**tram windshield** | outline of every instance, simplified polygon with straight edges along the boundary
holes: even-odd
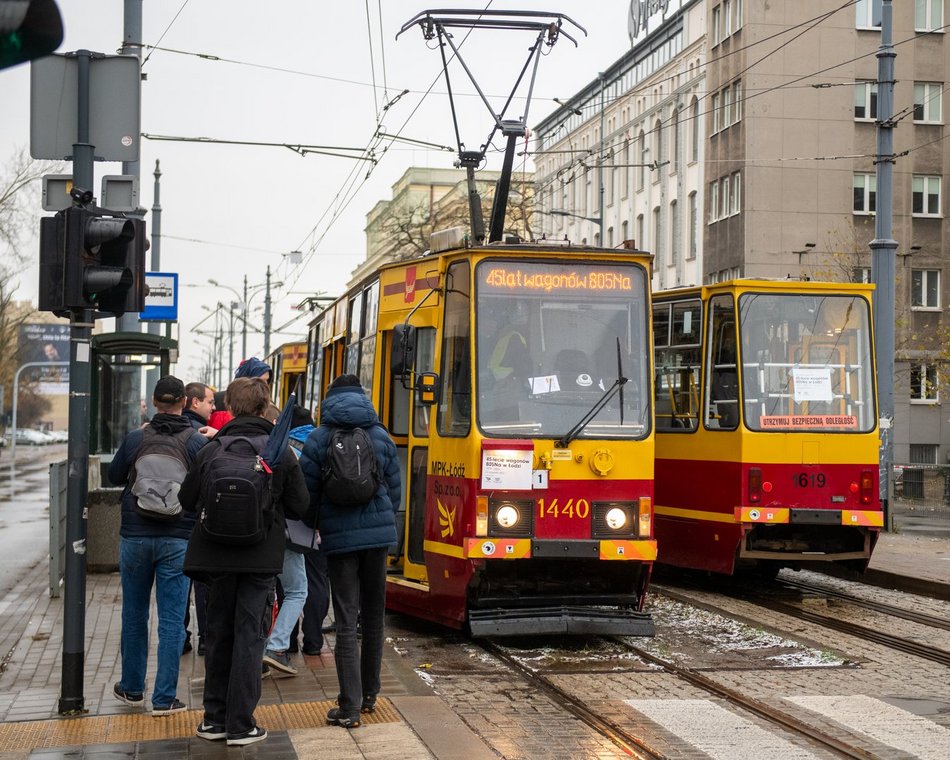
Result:
[[[869,307],[866,299],[847,295],[771,294],[746,293],[739,298],[743,404],[746,426],[753,430],[791,432],[813,431],[830,432],[867,432],[874,429],[876,412],[873,391],[873,375]]]
[[[498,437],[538,437],[559,439],[577,425],[623,374],[627,379],[622,394],[617,394],[579,431],[578,438],[638,438],[648,435],[650,420],[648,341],[648,291],[643,267],[627,262],[594,262],[485,260],[476,268],[476,350],[479,426],[485,434]]]

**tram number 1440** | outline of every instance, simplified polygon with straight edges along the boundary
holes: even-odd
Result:
[[[568,499],[562,506],[557,498],[547,500],[542,498],[538,500],[539,514],[539,519],[550,518],[568,518],[587,519],[590,514],[590,505],[588,500],[584,499]]]

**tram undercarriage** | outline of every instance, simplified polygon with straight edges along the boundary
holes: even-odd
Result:
[[[476,572],[469,585],[469,624],[472,634],[478,636],[510,636],[536,634],[573,634],[654,636],[655,628],[651,616],[642,609],[650,572],[649,566],[594,560],[540,560],[536,558],[529,561],[486,562]]]

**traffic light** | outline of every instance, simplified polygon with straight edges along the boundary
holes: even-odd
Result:
[[[140,312],[145,308],[145,222],[102,209],[91,209],[75,206],[41,220],[40,249],[40,309],[59,313],[77,309],[94,309],[97,317],[119,316],[127,312]]]
[[[4,0],[0,5],[0,69],[4,68],[51,54],[61,44],[63,37],[63,29],[61,15],[54,0],[20,0],[16,2],[8,2]]]

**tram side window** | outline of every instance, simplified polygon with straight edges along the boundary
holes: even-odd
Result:
[[[704,420],[706,427],[712,429],[736,429],[739,419],[736,327],[732,295],[723,295],[711,300],[706,349],[707,375],[706,400]]]
[[[441,389],[439,407],[439,432],[445,436],[465,436],[469,433],[472,406],[471,381],[471,361],[470,340],[471,326],[470,311],[471,275],[469,263],[464,261],[452,264],[447,271],[441,362]]]
[[[700,362],[701,355],[700,334],[702,319],[702,306],[698,298],[683,302],[654,306],[655,387],[656,420],[657,430],[694,430],[698,427],[699,409]]]

